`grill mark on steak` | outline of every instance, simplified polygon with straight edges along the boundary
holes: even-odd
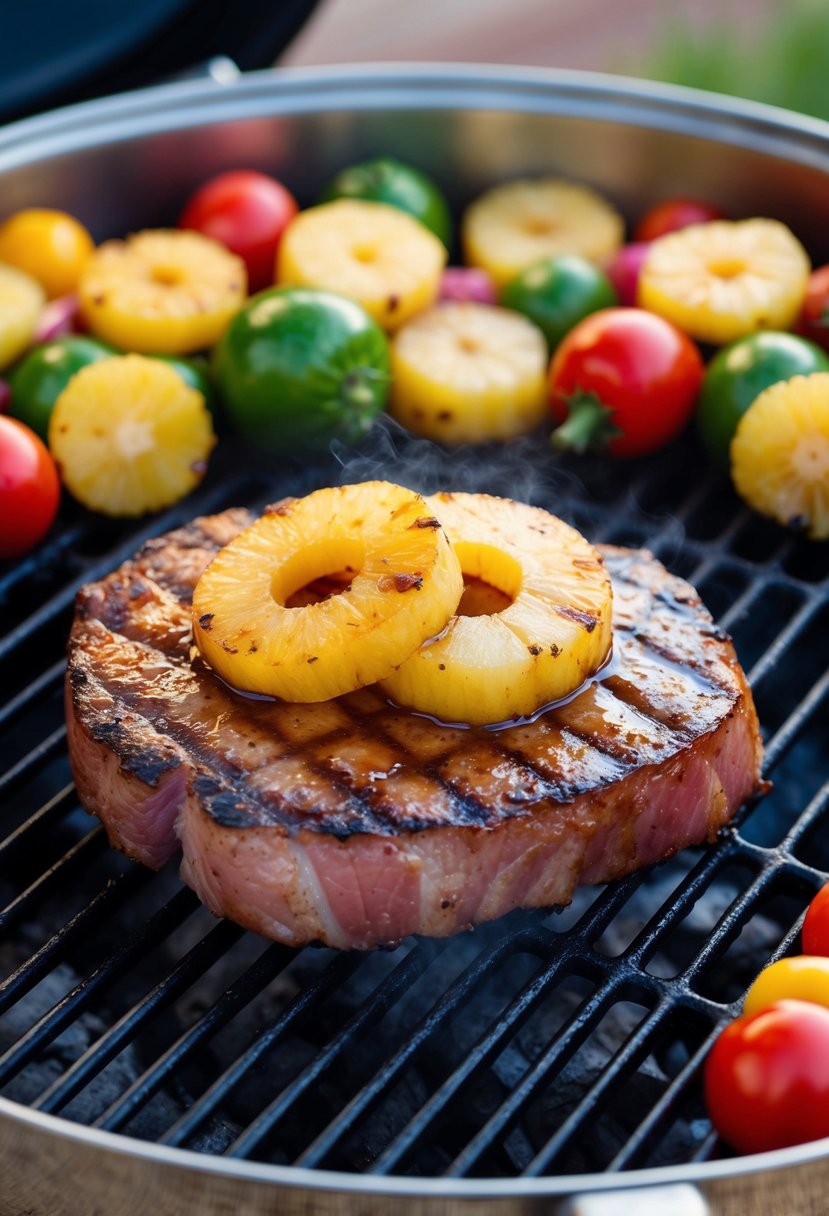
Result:
[[[68,685],[73,698],[82,697],[86,706],[86,726],[92,739],[112,750],[118,757],[122,768],[150,787],[156,787],[164,774],[181,766],[181,756],[167,738],[158,746],[154,746],[136,727],[139,716],[131,712],[128,706],[112,695],[97,676],[88,672],[82,665],[86,656],[81,654],[74,665],[70,654]]]
[[[376,748],[378,732],[367,733],[361,720],[342,706],[343,724],[315,739],[313,751],[306,742],[287,740],[278,719],[286,711],[280,704],[255,701],[232,692],[197,665],[190,666],[183,653],[167,657],[169,669],[160,697],[154,693],[153,681],[145,678],[150,663],[159,676],[154,652],[140,641],[122,635],[112,643],[128,648],[124,667],[128,684],[113,678],[112,663],[105,687],[115,706],[105,720],[96,718],[90,722],[91,737],[123,753],[125,767],[137,777],[160,764],[137,728],[138,719],[158,725],[158,713],[166,707],[163,731],[181,750],[183,758],[191,757],[198,762],[198,793],[218,822],[226,826],[240,826],[239,796],[235,790],[241,776],[246,779],[247,814],[260,823],[283,826],[289,832],[305,826],[343,839],[359,831],[393,835],[402,830],[421,830],[434,825],[434,818],[407,814],[398,801],[389,806],[381,793],[371,782],[367,771],[357,772],[350,781],[333,759],[326,763],[320,758],[320,751],[342,752],[340,744],[358,739],[367,748]],[[255,783],[257,774],[299,756],[309,775],[316,774],[324,781],[329,810],[316,810],[312,802],[302,798],[302,788],[294,784],[295,803],[261,793]],[[219,719],[233,715],[235,732],[245,735],[246,752],[231,758],[198,732],[186,710],[183,718],[167,702],[175,676],[182,686],[174,689],[180,707],[188,694],[212,703],[211,713]],[[447,812],[441,820],[465,826],[489,822],[493,815],[475,797],[443,780],[437,768],[429,775],[447,793]],[[319,712],[316,706],[296,706],[291,712],[312,716]],[[131,723],[126,733],[118,724],[126,717]],[[172,767],[168,755],[159,771]],[[126,579],[117,584],[123,591]],[[378,708],[386,704],[377,697]]]
[[[170,666],[186,681],[194,680],[189,695],[211,701],[217,718],[234,716],[236,733],[245,736],[245,749],[256,754],[231,756],[217,748],[210,737],[202,737],[191,719],[169,711],[162,722],[164,733],[181,749],[181,762],[190,757],[196,761],[198,791],[218,820],[227,826],[238,826],[240,822],[236,787],[240,778],[248,780],[245,796],[248,818],[254,810],[256,822],[289,829],[308,824],[308,817],[315,809],[302,799],[302,790],[295,787],[298,805],[294,808],[272,800],[250,781],[257,773],[297,754],[300,750],[285,741],[271,715],[267,734],[247,699],[227,691],[206,672],[194,674],[185,663]],[[346,824],[362,824],[362,830],[380,831],[389,830],[360,799],[356,791],[335,780],[329,772],[323,774],[336,810],[323,818],[328,829],[336,833]],[[122,713],[159,725],[157,715],[146,717],[146,710],[159,710],[166,704],[138,681],[133,691],[110,680],[105,687]],[[117,737],[107,723],[95,722],[91,732],[98,741],[114,743]],[[133,648],[136,657],[131,667],[138,669],[143,645],[133,639],[124,638],[122,643]],[[133,747],[128,758],[129,769],[137,775],[135,757],[140,755],[140,748]],[[309,771],[314,767],[306,761]]]
[[[473,795],[465,793],[452,782],[444,779],[436,764],[427,764],[416,772],[407,770],[400,760],[400,743],[383,729],[382,712],[389,708],[388,702],[371,689],[362,689],[359,693],[340,698],[338,703],[347,723],[327,737],[315,739],[313,751],[304,753],[304,757],[319,771],[334,781],[345,778],[349,770],[349,764],[338,744],[357,741],[375,754],[356,781],[361,794],[375,813],[382,816],[384,806],[391,812],[384,815],[391,833],[400,830],[418,831],[433,824],[432,818],[425,824],[422,817],[407,815],[402,803],[394,800],[390,806],[383,786],[377,783],[388,779],[378,774],[396,768],[408,781],[422,775],[432,782],[446,797],[451,809],[444,819],[463,826],[484,825],[490,818],[489,808]],[[335,826],[332,821],[331,831],[342,838],[364,829],[352,823]],[[446,727],[448,736],[453,736],[443,758],[460,746],[456,731]],[[386,762],[376,763],[377,748],[386,748],[390,754]],[[332,749],[335,754],[327,760],[322,753]],[[370,718],[370,735],[366,728],[366,718]],[[315,707],[304,707],[307,712],[315,713]]]
[[[554,726],[590,750],[591,759],[585,766],[592,776],[579,782],[549,781],[547,791],[560,800],[571,799],[597,785],[596,756],[608,762],[604,781],[613,781],[644,763],[659,763],[664,754],[675,750],[677,739],[688,739],[692,734],[685,728],[665,722],[665,716],[654,711],[648,714],[649,703],[647,693],[642,696],[638,705],[632,705],[623,694],[627,689],[611,690],[608,678],[585,690],[573,704],[573,709],[551,710],[545,722],[532,724],[530,734],[534,736],[549,730]],[[507,728],[503,733],[503,753],[508,756],[515,749],[532,765],[520,742],[513,742],[514,728]],[[560,751],[560,742],[556,739],[556,750]]]
[[[332,769],[316,762],[314,755],[297,742],[289,740],[280,725],[277,708],[267,716],[267,734],[263,731],[262,709],[257,717],[255,703],[227,688],[230,711],[243,719],[251,736],[248,746],[259,737],[266,743],[275,736],[282,749],[275,761],[289,760],[300,754],[307,769],[327,781],[339,809],[325,817],[326,830],[337,836],[348,835],[353,829],[348,824],[363,824],[361,830],[380,832],[389,828],[356,788],[341,780]],[[238,826],[238,795],[222,786],[214,776],[211,784],[203,783],[200,789],[218,821],[228,826]],[[304,823],[308,808],[303,808],[301,815],[291,814],[289,809],[274,806],[271,799],[257,791],[257,804],[271,823],[281,823],[290,830]],[[333,729],[328,737],[331,742],[343,736],[343,727]],[[268,766],[267,758],[261,765],[242,770],[254,774]],[[209,749],[204,758],[206,763],[216,767],[213,751]],[[225,782],[237,775],[232,772],[223,774]],[[212,679],[207,672],[206,679]]]
[[[281,705],[258,702],[234,693],[196,665],[192,669],[181,654],[169,656],[171,669],[196,694],[214,703],[211,711],[218,718],[233,715],[235,730],[244,736],[254,755],[231,759],[198,733],[188,715],[182,720],[169,712],[162,723],[166,734],[199,763],[198,794],[217,821],[228,827],[240,827],[244,817],[235,788],[241,776],[246,778],[247,815],[272,826],[279,824],[291,831],[303,826],[344,839],[360,831],[392,835],[401,830],[418,831],[435,825],[435,816],[406,813],[406,802],[387,803],[383,786],[372,780],[368,766],[348,773],[340,762],[344,742],[376,750],[379,743],[389,748],[399,760],[401,745],[376,722],[386,704],[376,693],[361,699],[361,713],[350,712],[348,703],[339,702],[344,722],[314,739],[314,743],[289,741],[280,727]],[[595,784],[596,765],[592,757],[595,752],[619,762],[625,772],[643,758],[639,749],[604,743],[598,734],[580,729],[570,720],[568,729],[592,754],[582,763],[586,775],[578,782],[556,780],[506,745],[512,728],[475,741],[475,733],[445,727],[444,744],[437,756],[420,771],[447,800],[440,822],[462,826],[485,826],[524,812],[528,805],[546,798],[570,799]],[[117,707],[117,719],[97,720],[91,726],[92,737],[124,754],[125,767],[137,776],[165,771],[171,766],[169,755],[159,758],[141,739],[135,723],[148,710],[160,711],[170,690],[168,682],[159,699],[143,677],[130,688],[110,679],[105,688]],[[323,778],[333,809],[316,809],[301,797],[296,804],[262,795],[249,778],[300,755],[307,771]],[[127,665],[130,677],[142,669],[142,655],[153,665],[155,657],[144,643],[122,635],[124,644],[133,650]],[[505,791],[501,799],[482,800],[476,791],[499,760],[498,778]],[[293,712],[313,717],[318,707],[297,706]],[[396,712],[406,735],[411,716]],[[366,701],[371,705],[370,735],[365,728]],[[511,784],[503,764],[514,766]],[[427,731],[436,729],[430,721],[422,720]],[[551,711],[551,719],[570,710]],[[119,580],[117,585],[122,592],[128,580]],[[545,731],[546,724],[534,725],[535,731]],[[126,717],[130,724],[127,730],[120,725]]]
[[[380,730],[373,717],[371,740],[363,733],[367,701],[375,714],[388,707],[386,701],[365,689],[364,696],[340,699],[344,723],[325,737],[317,739],[314,752],[303,749],[303,764],[324,778],[339,795],[337,810],[314,818],[314,827],[343,839],[357,832],[373,831],[391,835],[401,830],[417,831],[434,825],[434,817],[407,814],[400,803],[388,804],[384,790],[366,779],[350,783],[342,778],[334,763],[321,760],[320,750],[360,734],[372,746],[379,740],[394,750],[400,744]],[[178,546],[173,547],[169,564],[154,570],[152,579],[141,568],[148,551],[146,545],[135,561],[135,569],[125,569],[84,592],[84,615],[89,615],[89,599],[96,599],[94,611],[106,626],[132,644],[141,646],[153,612],[147,613],[148,595],[133,596],[134,579],[147,591],[155,586],[163,601],[163,620],[174,618],[182,603],[173,595],[178,582],[171,572],[178,567]],[[227,826],[239,826],[240,813],[233,785],[242,772],[251,772],[251,766],[222,766],[214,750],[205,746],[188,725],[170,717],[165,725],[171,737],[213,773],[210,779],[200,775],[199,793],[217,820]],[[278,740],[286,757],[297,751],[284,736],[275,713],[261,703],[235,693],[208,675],[204,696],[218,701],[216,713],[227,712],[244,721],[251,738],[262,734],[262,715],[267,715],[268,741]],[[482,826],[494,821],[492,809],[475,796],[474,790],[447,778],[438,765],[430,765],[424,775],[447,796],[447,812],[441,820],[464,826]],[[290,830],[307,825],[308,805],[294,810],[253,795],[261,823],[281,823]],[[152,644],[189,672],[189,636],[180,624],[162,634],[154,633]],[[92,731],[98,740],[129,751],[127,767],[137,775],[143,748],[133,748],[109,727]],[[109,690],[134,716],[148,700],[146,684],[142,682],[133,696],[110,685]],[[529,776],[539,789],[538,797],[560,795],[561,787],[538,772]],[[463,745],[466,735],[447,727],[446,756]],[[187,549],[195,550],[207,532],[203,529],[188,529]],[[297,707],[296,713],[317,714],[317,707]],[[125,600],[133,606],[127,618],[121,608]],[[351,712],[349,707],[359,700],[360,713]],[[149,555],[159,552],[158,545],[151,545]],[[425,727],[434,732],[432,722]]]
[[[146,541],[127,568],[138,569],[189,608],[195,583],[206,565],[205,554],[211,556],[253,522],[253,516],[245,508],[233,508],[216,515],[200,517],[169,533]]]
[[[451,822],[460,826],[486,826],[500,817],[493,815],[492,805],[479,797],[474,787],[451,777],[445,770],[453,758],[466,752],[471,733],[451,727],[441,727],[426,717],[420,717],[424,729],[434,734],[435,730],[445,732],[447,743],[429,762],[419,766],[417,773],[411,772],[412,777],[423,775],[451,803],[451,812],[441,818],[441,822]],[[383,746],[392,754],[388,767],[395,767],[409,775],[400,763],[401,743],[383,725],[384,720],[397,720],[409,726],[419,716],[396,710],[390,710],[389,703],[371,690],[362,690],[365,695],[360,698],[362,713],[349,713],[348,698],[344,698],[344,708],[350,719],[352,734],[367,738],[363,724],[367,703],[371,706],[371,735],[368,741],[372,747]],[[433,817],[424,823],[423,817],[409,816],[395,803],[392,825],[411,831],[421,830],[434,824]],[[528,778],[544,789],[538,797],[549,797],[555,793],[555,786],[541,773],[528,772]],[[369,790],[371,798],[382,798],[375,774]],[[508,754],[508,758],[514,765],[517,757]]]
[[[415,774],[406,763],[408,736],[418,731],[411,714],[392,710],[372,689],[338,700],[338,724],[316,735],[310,747],[306,730],[299,742],[286,736],[283,726],[284,706],[239,695],[218,681],[200,662],[190,663],[189,604],[193,583],[182,586],[182,551],[201,555],[186,576],[194,581],[205,564],[205,547],[210,555],[251,518],[240,511],[230,521],[220,517],[195,522],[173,533],[170,546],[148,541],[135,560],[86,593],[86,616],[93,596],[101,622],[133,647],[160,650],[192,685],[191,696],[214,702],[211,712],[216,719],[232,719],[237,733],[245,735],[249,753],[231,757],[195,729],[190,715],[165,717],[164,732],[199,763],[197,793],[211,815],[224,826],[241,827],[245,816],[292,832],[304,827],[344,839],[361,831],[383,834],[423,830],[437,823],[484,827],[518,815],[545,799],[570,800],[598,784],[612,782],[641,764],[658,762],[691,733],[687,723],[654,702],[661,685],[639,687],[612,676],[592,686],[570,703],[550,711],[530,728],[535,737],[551,733],[550,756],[555,757],[562,730],[584,746],[578,778],[568,778],[550,763],[540,766],[513,739],[514,726],[495,732],[463,731],[422,720],[422,729],[443,744]],[[126,765],[135,775],[165,772],[171,761],[140,748],[119,723],[126,713],[133,720],[149,704],[163,710],[166,696],[156,699],[143,678],[131,690],[109,683],[107,692],[124,708],[117,722],[97,723],[92,733],[98,741],[124,753]],[[392,756],[386,767],[398,766],[398,786],[417,779],[443,803],[441,815],[410,811],[405,798],[389,798],[389,787],[373,775],[378,767],[343,757],[344,746],[357,744],[370,754],[384,747]],[[615,585],[625,583],[636,597],[642,598],[642,566],[652,582],[653,570],[626,551],[608,551]],[[615,644],[622,653],[638,643],[654,615],[652,597],[646,596],[647,611],[636,616],[637,631],[621,626]],[[275,792],[262,792],[256,783],[266,771],[273,772]],[[313,718],[320,712],[317,706],[296,706],[292,711],[297,718]],[[480,797],[494,769],[501,794]],[[310,778],[305,787],[295,779],[296,756]],[[715,720],[719,710],[716,699],[708,704],[706,717]],[[288,797],[275,786],[280,773],[287,778]],[[245,799],[239,803],[238,778],[246,779]],[[723,695],[719,682],[702,680],[706,687]],[[686,670],[677,651],[670,660]],[[681,610],[692,619],[687,597]],[[386,729],[391,721],[397,725],[396,734]]]

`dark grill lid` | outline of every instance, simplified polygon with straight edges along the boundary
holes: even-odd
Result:
[[[0,6],[0,122],[63,104],[143,86],[192,69],[218,55],[228,56],[243,70],[266,68],[279,56],[312,12],[318,0],[142,0],[137,5],[111,0],[30,0],[25,4],[16,1]]]

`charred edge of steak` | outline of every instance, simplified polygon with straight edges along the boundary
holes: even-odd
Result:
[[[149,747],[137,739],[134,732],[121,720],[106,721],[100,719],[90,725],[89,732],[96,741],[105,745],[117,754],[122,768],[147,786],[156,787],[165,774],[179,767],[181,762],[180,757]]]
[[[279,799],[243,787],[242,783],[228,775],[203,767],[193,774],[191,783],[193,791],[204,809],[218,825],[234,829],[257,827],[277,828],[291,836],[304,828],[344,840],[357,831],[374,835],[393,835],[393,828],[354,792],[343,786],[341,811],[316,816],[313,811],[294,811],[281,805]],[[362,825],[355,830],[354,823]]]
[[[120,714],[105,710],[96,713],[86,702],[90,689],[89,675],[81,668],[73,666],[73,658],[70,650],[68,677],[71,710],[90,738],[116,754],[121,768],[149,787],[156,787],[164,775],[179,767],[181,763],[180,753],[166,742],[164,746],[155,745],[151,733],[142,729],[143,719],[133,714],[127,719]]]
[[[133,560],[140,565],[147,558],[160,552],[166,554],[176,548],[200,550],[211,556],[253,522],[255,517],[247,508],[231,508],[217,515],[197,517],[178,528],[148,540],[141,547]]]

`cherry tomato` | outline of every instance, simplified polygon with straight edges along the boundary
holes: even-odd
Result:
[[[797,329],[799,333],[815,342],[829,352],[829,264],[812,271],[808,281],[806,292]]]
[[[666,234],[691,225],[724,218],[724,214],[720,209],[705,201],[687,197],[677,197],[662,201],[650,208],[640,220],[634,231],[634,242],[652,241]]]
[[[250,291],[254,292],[273,284],[276,251],[283,231],[298,210],[296,201],[290,192],[277,180],[257,171],[237,170],[221,174],[211,179],[194,192],[186,204],[179,221],[179,227],[195,230],[220,242],[245,261],[248,271]]]
[[[690,418],[704,370],[699,352],[689,338],[663,318],[637,308],[610,308],[591,314],[572,329],[559,346],[550,365],[550,406],[556,422],[564,424],[553,432],[552,445],[581,452],[594,448],[623,458],[641,455],[657,450],[679,434]]]
[[[60,496],[60,484],[55,464],[48,450],[35,433],[22,423],[5,416],[0,416],[0,559],[20,556],[39,542],[50,528],[58,508]]]
[[[829,956],[829,884],[826,884],[813,898],[807,910],[801,933],[801,939],[804,952],[810,955]]]
[[[65,212],[49,209],[33,208],[19,211],[10,216],[0,227],[0,261],[17,267],[39,282],[50,299],[75,291],[81,272],[94,248],[90,234],[80,222]]]
[[[756,1014],[735,1019],[718,1037],[706,1062],[704,1081],[707,1107],[712,1123],[725,1141],[741,1153],[763,1152],[829,1136],[829,1009],[800,1000],[782,1000]]]
[[[829,957],[802,955],[778,960],[764,969],[755,980],[746,994],[743,1009],[745,1015],[754,1014],[780,1000],[790,998],[811,1002],[829,1008]]]

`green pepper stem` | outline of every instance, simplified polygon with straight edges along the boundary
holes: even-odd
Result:
[[[612,423],[613,409],[605,405],[595,393],[578,390],[566,400],[569,417],[552,433],[551,444],[558,451],[572,451],[581,454],[591,451],[604,451],[613,438],[621,435],[622,431]]]

